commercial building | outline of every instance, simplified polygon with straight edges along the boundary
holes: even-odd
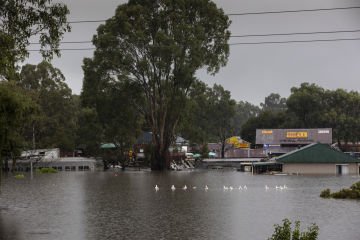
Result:
[[[302,147],[313,143],[332,144],[332,128],[321,128],[317,129],[256,129],[256,146],[263,149],[263,150],[266,155],[277,156],[284,154]]]

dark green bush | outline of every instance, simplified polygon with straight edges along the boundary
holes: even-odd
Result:
[[[353,185],[349,188],[355,191],[360,191],[360,181],[358,182],[357,182],[353,184],[351,184]]]
[[[300,221],[296,221],[294,230],[291,229],[291,222],[288,218],[283,220],[283,224],[282,226],[277,224],[275,226],[275,230],[271,238],[268,238],[268,240],[316,240],[318,236],[319,228],[316,224],[313,224],[309,227],[308,227],[307,231],[301,232],[300,229]]]
[[[330,198],[331,197],[337,199],[360,199],[360,180],[359,182],[352,184],[353,185],[349,188],[345,188],[340,190],[340,191],[332,193],[330,193],[330,189],[326,189],[321,192],[320,197],[326,198]]]
[[[330,198],[331,196],[331,194],[330,189],[326,189],[322,191],[320,195],[320,197],[325,198]]]

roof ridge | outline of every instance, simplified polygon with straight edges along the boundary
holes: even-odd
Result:
[[[295,150],[289,152],[280,156],[275,158],[275,160],[278,160],[282,158],[295,153],[309,148],[316,145],[321,144],[319,143],[312,143],[310,144],[309,144],[305,146]]]

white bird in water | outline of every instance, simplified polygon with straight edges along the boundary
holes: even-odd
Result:
[[[280,187],[276,185],[275,189],[276,187],[276,190],[280,189]]]
[[[266,184],[265,186],[265,190],[269,190],[269,188]]]
[[[283,186],[278,187],[281,189],[279,190],[283,190],[284,189]]]
[[[239,188],[239,190],[243,190],[242,186],[239,186],[238,190]]]
[[[247,190],[247,186],[245,184],[243,188],[245,189],[243,190]]]
[[[205,191],[207,191],[209,189],[207,185],[205,185]]]
[[[198,188],[195,186],[192,187],[194,190]]]
[[[285,189],[289,188],[285,185],[282,187]]]
[[[224,191],[225,190],[228,190],[229,188],[225,186],[223,186]]]
[[[159,188],[156,184],[155,189],[157,191],[159,191]]]
[[[173,191],[176,189],[174,185],[172,185],[171,188],[172,192]]]
[[[233,189],[233,187],[231,186],[229,188],[231,192]]]
[[[187,190],[187,186],[185,185],[183,188],[183,190]]]

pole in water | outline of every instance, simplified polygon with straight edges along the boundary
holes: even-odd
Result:
[[[30,164],[30,169],[31,175],[31,179],[33,179],[33,163],[31,159]]]

